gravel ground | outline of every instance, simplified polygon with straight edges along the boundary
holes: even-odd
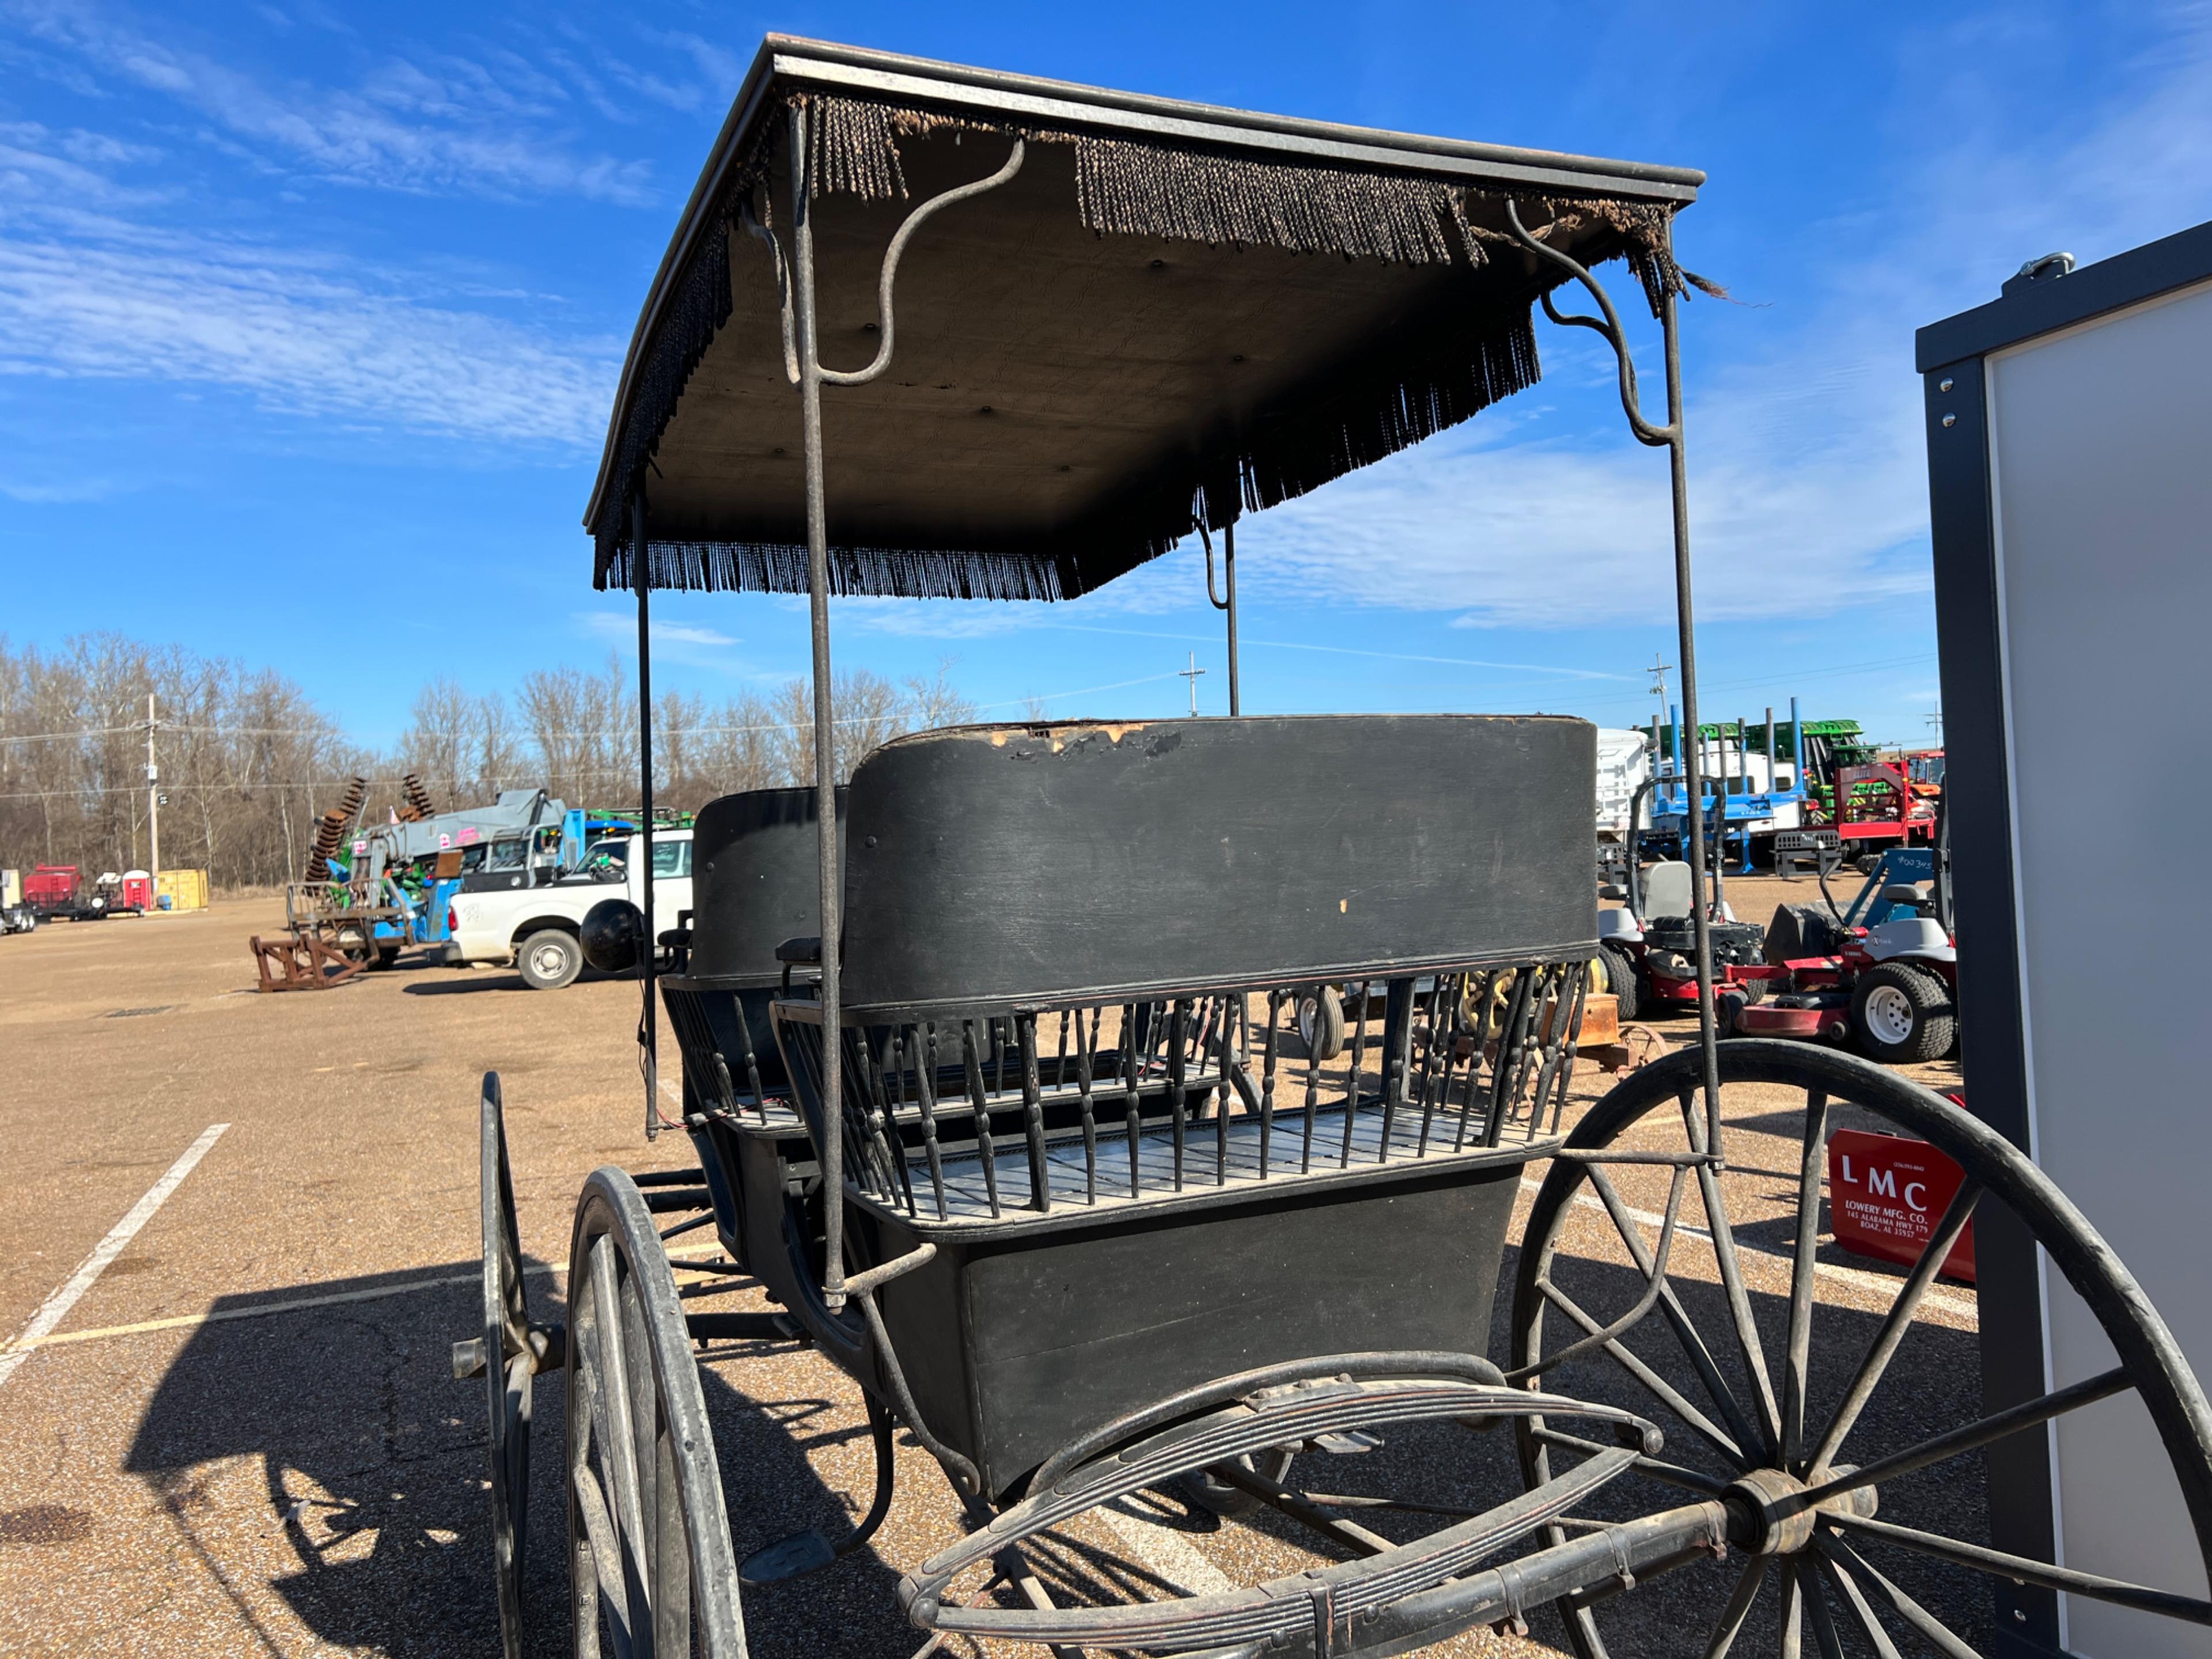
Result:
[[[198,915],[58,927],[0,941],[0,1334],[15,1333],[180,1153],[214,1123],[230,1128],[0,1392],[0,1652],[494,1654],[499,1644],[489,1568],[482,1385],[452,1382],[447,1348],[476,1322],[477,1077],[501,1073],[533,1306],[556,1316],[573,1198],[591,1167],[678,1168],[692,1161],[684,1139],[642,1140],[632,983],[586,981],[558,994],[529,994],[511,972],[401,968],[320,995],[256,996],[246,936],[277,927],[281,906],[255,900]],[[872,1477],[859,1390],[815,1354],[741,1346],[710,1353],[702,1366],[738,1552],[866,1508]],[[815,1577],[744,1596],[758,1654],[906,1656],[919,1641],[896,1611],[896,1577],[959,1534],[957,1511],[933,1465],[902,1436],[900,1501],[874,1546]],[[1316,1562],[1288,1522],[1222,1522],[1172,1492],[1132,1500],[1130,1514],[1089,1519],[1047,1551],[1044,1577],[1251,1577]],[[1890,1448],[1978,1414],[1979,1376],[1971,1289],[1942,1286],[1914,1327],[1853,1447]],[[1519,1486],[1510,1436],[1443,1428],[1399,1432],[1368,1456],[1301,1460],[1298,1479],[1317,1488],[1499,1501]],[[1791,1098],[1733,1102],[1729,1201],[1747,1243],[1784,1249],[1798,1146]],[[1609,1605],[1604,1627],[1615,1654],[1699,1653],[1735,1562],[1684,1570]],[[1814,1407],[1833,1395],[1887,1305],[1893,1273],[1822,1247]],[[558,1375],[539,1382],[529,1583],[536,1653],[562,1650],[566,1595],[559,1487],[547,1455],[561,1435]],[[1588,1205],[1567,1212],[1559,1283],[1592,1310],[1624,1310],[1641,1286],[1608,1220]],[[1971,1539],[1983,1534],[1979,1468],[1955,1464],[1948,1476],[1883,1491],[1883,1512]],[[1778,1347],[1790,1276],[1785,1257],[1752,1250],[1745,1266],[1758,1318]],[[1711,1250],[1686,1237],[1674,1264],[1693,1318],[1717,1333]],[[1987,1620],[1978,1588],[1896,1574],[1972,1638]],[[1556,1652],[1558,1621],[1540,1609],[1526,1640],[1474,1631],[1440,1650],[1464,1654]],[[1647,1407],[1611,1365],[1578,1362],[1553,1379],[1561,1391]],[[1811,884],[1732,883],[1736,913],[1757,921]],[[1692,1390],[1680,1352],[1652,1321],[1630,1346]],[[1681,1502],[1681,1493],[1621,1482],[1605,1497],[1620,1514]],[[1642,1169],[1618,1180],[1630,1204],[1664,1208],[1665,1172]],[[1517,1252],[1509,1245],[1489,1352],[1503,1357]],[[1577,1115],[1610,1080],[1578,1079]],[[759,1305],[746,1291],[708,1306]]]

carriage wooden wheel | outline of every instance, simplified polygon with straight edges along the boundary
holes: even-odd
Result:
[[[2193,1560],[2212,1564],[2212,1410],[2172,1336],[2127,1272],[2074,1206],[2024,1155],[1953,1102],[1860,1058],[1787,1042],[1738,1040],[1722,1046],[1720,1106],[1730,1162],[1706,1166],[1707,1124],[1694,1054],[1678,1054],[1631,1075],[1588,1111],[1553,1164],[1528,1219],[1516,1285],[1509,1374],[1585,1397],[1632,1402],[1663,1429],[1668,1456],[1639,1467],[1656,1489],[1708,1493],[1728,1503],[1741,1562],[1704,1573],[1711,1600],[1686,1651],[1992,1653],[1989,1590],[2027,1586],[2111,1601],[2156,1620],[2212,1623],[2212,1608],[2197,1587],[2128,1583],[2124,1563],[2097,1573],[2008,1556],[1913,1516],[1945,1482],[1978,1484],[1980,1449],[2079,1411],[2123,1408],[2148,1414],[2159,1453],[2138,1473],[2144,1501],[2165,1500],[2194,1532]],[[2023,1396],[1995,1410],[1930,1411],[1929,1390],[1903,1374],[1928,1362],[1927,1300],[1969,1224],[2025,1231],[2097,1316],[2113,1362],[2057,1388],[2014,1387]],[[1829,1206],[1850,1201],[1847,1185],[1830,1180],[1835,1134],[1872,1130],[1930,1144],[1958,1167],[1955,1191],[1903,1194],[1932,1212],[1933,1233],[1917,1265],[1892,1280],[1857,1272],[1865,1312],[1823,1304],[1821,1280],[1838,1266],[1820,1244]],[[1534,1416],[1518,1425],[1523,1474],[1538,1485],[1591,1455],[1588,1437]],[[1570,1600],[1559,1608],[1584,1659],[1606,1653],[1601,1609]]]

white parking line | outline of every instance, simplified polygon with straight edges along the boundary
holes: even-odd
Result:
[[[46,1298],[26,1327],[0,1355],[0,1385],[3,1385],[89,1289],[230,1126],[222,1122],[210,1126],[100,1242],[66,1281]]]

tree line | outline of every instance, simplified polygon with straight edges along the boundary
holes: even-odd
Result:
[[[512,691],[471,694],[449,678],[433,678],[415,697],[409,727],[389,751],[359,744],[295,682],[273,670],[102,633],[76,636],[52,652],[0,641],[0,866],[73,863],[90,873],[146,866],[151,858],[146,731],[152,696],[163,867],[204,867],[222,888],[278,884],[300,875],[319,813],[334,807],[350,778],[369,781],[368,816],[380,821],[402,803],[401,780],[416,775],[440,811],[487,802],[503,789],[544,787],[572,806],[636,807],[639,738],[635,679],[613,658],[597,673],[567,666],[528,673]],[[696,693],[669,691],[654,699],[654,804],[693,811],[720,793],[813,781],[812,690],[806,680],[711,701]],[[832,684],[840,776],[874,747],[907,732],[973,720],[977,708],[951,685],[945,665],[934,675],[894,682],[864,667],[839,672]]]

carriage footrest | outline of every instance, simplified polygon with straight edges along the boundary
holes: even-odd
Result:
[[[805,1331],[787,1314],[757,1312],[701,1312],[684,1315],[686,1330],[694,1340],[748,1341],[751,1340],[804,1341]]]

